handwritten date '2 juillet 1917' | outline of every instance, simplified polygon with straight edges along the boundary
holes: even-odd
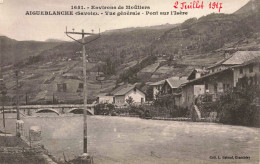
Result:
[[[202,9],[206,6],[205,5],[204,1],[199,1],[200,0],[196,1],[188,2],[179,1],[175,1],[174,6],[172,6],[176,9]],[[206,5],[210,8],[208,9],[217,9],[219,13],[223,7],[223,3],[219,2],[208,2],[208,5]]]

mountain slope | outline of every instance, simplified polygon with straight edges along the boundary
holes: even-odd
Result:
[[[260,0],[250,0],[248,3],[234,13],[235,14],[244,14],[250,12],[256,11],[259,10],[260,2]]]
[[[29,57],[30,56],[34,56],[38,55],[42,52],[46,50],[51,49],[60,44],[60,43],[47,42],[29,41],[17,41],[4,36],[0,36],[0,44],[1,52],[3,63],[4,65],[13,64],[18,62]]]
[[[116,82],[138,82],[157,81],[172,76],[185,76],[195,67],[207,66],[223,58],[225,53],[232,53],[238,50],[260,50],[260,12],[249,10],[249,5],[244,5],[239,12],[246,12],[243,14],[211,14],[198,19],[194,18],[188,20],[176,27],[153,29],[136,29],[118,30],[106,33],[102,33],[101,38],[90,44],[86,45],[86,49],[88,57],[88,94],[92,99],[101,91],[108,91],[115,87]],[[24,73],[20,75],[23,86],[23,92],[36,97],[35,101],[42,99],[52,99],[53,94],[68,99],[82,99],[81,93],[75,92],[67,92],[57,93],[57,85],[64,83],[74,83],[73,87],[75,91],[81,82],[81,79],[69,79],[66,77],[82,77],[82,63],[81,54],[82,46],[75,42],[52,43],[40,42],[19,42],[6,38],[6,45],[1,44],[5,50],[5,56],[10,62],[14,61],[21,54],[21,60],[31,55],[38,55],[46,59],[30,65],[24,65],[22,69]],[[15,83],[13,72],[9,69],[5,74],[5,78],[11,91],[8,92],[10,97],[14,97],[15,93],[12,87]],[[100,70],[105,76],[105,80],[97,80],[99,76]],[[94,38],[92,37],[86,37],[86,42]]]

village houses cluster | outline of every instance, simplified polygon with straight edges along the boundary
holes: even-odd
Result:
[[[235,87],[241,78],[246,77],[249,79],[249,83],[254,85],[258,85],[260,80],[260,51],[238,51],[230,55],[226,55],[224,59],[206,68],[194,68],[187,77],[172,77],[156,82],[150,82],[146,83],[153,88],[153,99],[155,99],[160,95],[168,94],[172,94],[174,98],[174,102],[176,106],[186,108],[191,106],[194,101],[194,99],[200,95],[206,94],[211,95],[213,102],[222,94]],[[145,101],[146,94],[134,85],[124,85],[109,93],[103,93],[98,95],[98,103],[113,103],[118,106],[127,104],[127,99],[132,98],[135,103],[140,104],[144,103]]]

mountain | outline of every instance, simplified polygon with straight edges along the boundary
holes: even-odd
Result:
[[[259,10],[260,2],[260,0],[250,0],[248,3],[235,12],[234,14],[244,14],[250,12],[256,11]]]
[[[158,81],[173,76],[187,76],[190,71],[194,68],[208,66],[222,59],[226,53],[232,53],[239,50],[260,50],[260,10],[250,10],[250,4],[260,4],[251,1],[233,14],[212,14],[198,18],[191,18],[178,25],[162,25],[150,27],[120,29],[104,32],[98,40],[86,45],[86,52],[88,60],[87,68],[88,84],[88,97],[94,99],[96,95],[101,92],[109,91],[121,82],[138,83],[142,86],[149,81]],[[34,98],[32,101],[48,99],[52,99],[53,95],[61,97],[56,99],[68,99],[72,101],[80,99],[82,95],[77,91],[80,85],[82,76],[82,60],[81,56],[82,46],[76,42],[46,42],[24,41],[20,42],[6,37],[0,37],[1,45],[5,59],[11,63],[18,60],[26,62],[22,68],[21,81],[24,93],[26,92]],[[15,78],[10,67],[4,69],[6,82],[9,89],[9,96],[14,98],[15,92],[12,87],[15,85]],[[73,91],[63,92],[57,92],[57,86],[64,83],[73,84],[69,89],[74,88]],[[97,36],[85,37],[86,42],[90,41]]]
[[[225,14],[212,14],[198,18],[192,18],[186,21],[179,26],[171,29],[164,33],[155,43],[154,51],[157,53],[160,53],[168,55],[172,54],[184,56],[187,55],[194,55],[198,54],[207,53],[221,48],[227,44],[233,42],[239,42],[237,41],[253,38],[258,36],[260,25],[259,17],[260,15],[260,11],[255,12],[247,15]]]
[[[65,41],[57,39],[53,39],[51,38],[44,41],[47,42],[65,42]]]
[[[132,60],[137,60],[146,56],[150,54],[151,44],[155,39],[161,36],[164,32],[169,29],[161,29],[157,30],[151,29],[139,29],[137,30],[123,32],[119,31],[108,33],[102,33],[100,38],[95,41],[91,43],[86,45],[86,51],[91,61],[97,62],[100,61],[106,61],[107,58],[110,58],[115,61],[116,59],[118,62],[118,64],[128,62]],[[40,52],[40,56],[48,56],[53,58],[58,57],[74,57],[77,55],[76,53],[82,50],[82,46],[76,42],[67,42],[59,45],[54,48]],[[96,38],[98,36],[92,36],[85,38],[86,42]]]
[[[151,26],[137,27],[133,27],[118,29],[108,30],[103,33],[121,32],[127,32],[136,30],[141,29],[150,29],[157,30],[155,29],[159,30],[162,29],[167,29],[175,27],[179,25],[180,24],[172,24],[166,23],[166,24]]]
[[[13,64],[21,61],[29,57],[30,56],[34,56],[38,55],[42,52],[46,50],[51,49],[60,44],[60,43],[47,42],[31,41],[19,41],[12,39],[9,38],[5,36],[0,36],[0,44],[1,52],[3,63],[4,65]]]

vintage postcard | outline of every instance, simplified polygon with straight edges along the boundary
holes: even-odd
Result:
[[[238,164],[259,164],[260,121],[260,0],[86,0],[0,0],[0,164],[36,164],[40,163],[75,164],[217,164],[223,163]]]

